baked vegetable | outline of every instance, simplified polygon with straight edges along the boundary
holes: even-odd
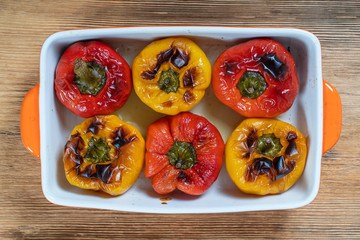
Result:
[[[174,116],[167,116],[160,119],[151,124],[148,128],[147,135],[145,161],[145,176],[152,180],[152,185],[155,191],[160,194],[166,194],[172,192],[177,188],[185,193],[193,195],[199,195],[205,192],[213,183],[217,178],[222,166],[223,159],[224,143],[220,134],[216,127],[203,117],[188,112],[184,112]]]
[[[184,38],[167,38],[161,40],[155,41],[145,47],[133,62],[132,67],[134,85],[135,91],[138,96],[143,102],[154,110],[161,113],[172,115],[189,110],[193,107],[203,98],[206,89],[209,85],[211,80],[211,66],[205,54],[195,43],[188,39]]]
[[[121,120],[116,116],[111,115],[99,116],[87,119],[74,128],[65,146],[63,159],[66,178],[71,184],[84,189],[100,190],[111,195],[118,195],[122,194],[126,191],[134,184],[141,172],[143,167],[145,147],[145,142],[139,131],[131,125]]]
[[[56,68],[55,87],[56,94],[61,103],[72,112],[77,115],[85,118],[100,115],[110,114],[123,106],[129,97],[132,88],[131,71],[129,66],[125,60],[113,49],[105,43],[97,41],[90,41],[86,42],[77,42],[70,46],[63,54]]]
[[[231,178],[241,191],[258,195],[275,194],[283,192],[289,189],[298,179],[302,173],[306,162],[307,150],[306,140],[302,133],[288,123],[274,119],[246,119],[236,128],[229,138],[226,144],[225,154],[226,158],[226,168]]]
[[[271,118],[280,115],[289,109],[292,105],[298,93],[299,85],[296,70],[295,63],[290,53],[279,43],[270,39],[255,39],[240,44],[225,50],[217,59],[213,67],[212,87],[218,99],[225,104],[242,115],[248,117],[266,117]]]

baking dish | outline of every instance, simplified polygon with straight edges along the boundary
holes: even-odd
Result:
[[[234,212],[279,209],[289,209],[303,206],[311,202],[316,196],[319,188],[321,159],[322,155],[334,145],[340,136],[342,116],[340,95],[333,87],[322,79],[321,58],[321,50],[319,40],[311,33],[298,29],[273,28],[210,27],[200,26],[163,26],[159,27],[134,27],[78,30],[64,31],[53,34],[43,44],[40,59],[40,83],[28,92],[23,101],[21,112],[21,134],[24,145],[33,154],[41,159],[41,174],[43,194],[52,203],[65,206],[95,208],[135,212],[170,213],[201,213]],[[141,175],[133,187],[122,196],[110,197],[102,193],[80,189],[68,184],[63,169],[62,157],[64,145],[73,127],[84,120],[74,115],[59,102],[54,92],[54,73],[58,60],[67,46],[77,41],[95,39],[106,42],[120,53],[130,65],[137,54],[151,41],[168,36],[185,36],[196,42],[204,51],[212,64],[224,49],[251,38],[268,37],[278,41],[291,52],[296,64],[300,85],[300,91],[291,109],[277,118],[292,124],[300,130],[307,138],[308,154],[305,170],[295,185],[285,193],[261,197],[243,194],[230,179],[224,166],[218,179],[206,193],[200,196],[190,196],[177,192],[164,196],[156,194],[152,188],[150,180]],[[210,86],[201,102],[190,111],[204,116],[219,129],[224,141],[244,118],[218,101]],[[164,115],[155,112],[140,101],[133,91],[128,101],[121,109],[114,113],[137,127],[145,137],[146,129],[149,124]]]

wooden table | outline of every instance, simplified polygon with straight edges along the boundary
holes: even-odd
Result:
[[[71,239],[78,238],[91,239],[95,238],[172,239],[195,239],[280,238],[360,238],[360,143],[359,139],[360,127],[359,93],[360,83],[360,1],[243,1],[237,0],[213,1],[83,1],[18,1],[2,0],[0,7],[0,117],[2,121],[0,125],[0,239]],[[311,31],[320,39],[322,47],[323,69],[323,77],[337,88],[342,98],[343,110],[343,128],[341,138],[335,147],[323,156],[322,163],[320,191],[315,200],[307,206],[293,210],[216,214],[165,215],[130,213],[112,211],[70,208],[53,205],[44,198],[41,187],[40,174],[40,161],[34,157],[23,147],[20,135],[20,110],[23,97],[39,80],[39,53],[44,40],[50,35],[58,31],[72,29],[138,25],[205,25],[263,27],[295,27]]]

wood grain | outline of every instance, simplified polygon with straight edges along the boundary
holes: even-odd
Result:
[[[0,117],[1,121],[0,126],[0,239],[72,239],[76,238],[89,239],[101,238],[112,239],[122,238],[129,239],[228,239],[251,238],[324,238],[329,239],[360,238],[360,143],[359,139],[360,125],[359,91],[360,83],[359,71],[360,53],[360,1],[241,1],[237,0],[217,1],[39,1],[18,1],[2,0],[0,10]],[[175,215],[141,214],[99,210],[70,208],[53,205],[46,200],[42,194],[40,178],[40,161],[26,151],[21,142],[19,124],[21,103],[24,96],[39,80],[39,55],[42,44],[46,38],[54,32],[71,29],[135,25],[205,25],[261,27],[295,27],[305,29],[312,32],[319,38],[322,45],[323,69],[323,77],[339,91],[343,105],[343,128],[341,138],[335,147],[323,156],[320,189],[317,198],[310,204],[299,209],[279,211],[215,214],[197,214]]]

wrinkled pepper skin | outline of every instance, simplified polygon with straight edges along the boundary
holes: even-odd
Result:
[[[160,194],[166,194],[172,192],[177,188],[183,192],[192,195],[199,195],[204,193],[214,182],[217,178],[222,166],[223,161],[224,143],[220,134],[216,127],[203,117],[188,112],[184,112],[174,116],[167,116],[160,119],[151,124],[148,128],[147,135],[145,161],[145,168],[144,175],[152,180],[152,185],[155,191]],[[193,146],[196,152],[196,163],[188,169],[182,169],[171,164],[168,156],[173,146],[180,142]]]
[[[303,172],[306,161],[307,151],[306,140],[302,133],[290,124],[274,119],[246,119],[235,129],[227,141],[225,149],[226,168],[232,180],[242,192],[259,195],[275,194],[283,192],[287,190],[296,182]],[[260,152],[258,147],[261,136],[269,136],[271,135],[280,140],[280,149],[276,151],[276,154],[271,157]]]
[[[144,164],[145,142],[141,134],[136,128],[113,115],[108,115],[104,116],[98,116],[87,119],[74,128],[65,146],[63,158],[65,173],[68,182],[73,185],[84,189],[99,190],[114,196],[123,194],[134,184],[141,172]],[[95,139],[101,140],[104,148],[107,149],[107,156],[103,159],[93,159],[93,154],[101,150],[92,148],[93,144],[89,143]],[[106,146],[104,147],[104,142],[106,142]]]
[[[125,60],[113,49],[108,45],[99,41],[90,41],[86,42],[77,42],[68,47],[59,61],[56,69],[55,84],[55,88],[56,94],[61,103],[73,113],[81,117],[86,118],[98,115],[104,115],[112,113],[123,106],[131,93],[132,85],[131,71],[129,66]],[[105,74],[106,81],[99,88],[100,91],[96,94],[88,94],[80,91],[74,80],[77,77],[74,69],[77,60],[83,60],[84,63],[90,63],[94,62],[101,67]]]
[[[210,85],[211,79],[211,65],[204,52],[192,41],[186,38],[168,38],[155,41],[144,48],[141,52],[134,60],[132,66],[134,89],[140,100],[157,112],[163,113],[169,115],[175,115],[180,112],[184,112],[191,109],[203,98],[206,88]],[[169,84],[172,86],[167,86],[164,81],[172,80]],[[168,80],[166,80],[166,73],[173,76],[173,79],[168,76]]]
[[[224,51],[217,59],[213,67],[212,86],[216,96],[222,102],[245,117],[260,117],[273,118],[287,111],[292,105],[299,91],[299,84],[294,60],[289,52],[279,43],[270,39],[254,39],[229,48]],[[240,92],[239,87],[242,77],[247,75],[245,73],[257,74],[262,80],[263,85],[261,91],[252,98]],[[256,86],[249,84],[247,90],[253,93],[260,86]]]

